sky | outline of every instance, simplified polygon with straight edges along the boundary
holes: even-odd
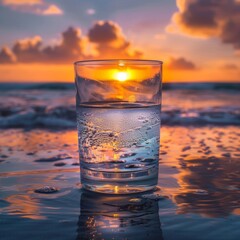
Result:
[[[162,60],[164,62],[163,75],[164,82],[240,82],[240,0],[113,0],[0,0],[0,82],[37,82],[41,81],[48,82],[74,82],[73,62],[78,60],[119,58],[148,59]]]

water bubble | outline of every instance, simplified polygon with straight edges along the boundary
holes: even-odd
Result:
[[[210,150],[205,152],[204,153],[204,154],[208,155],[213,152]]]
[[[61,167],[61,166],[65,166],[67,164],[63,162],[57,162],[59,163],[55,163],[54,166]]]
[[[71,164],[74,166],[78,166],[81,165],[77,162]]]
[[[141,161],[141,162],[145,162],[150,163],[154,161],[156,161],[156,159],[152,158],[146,158],[142,160]]]
[[[208,195],[208,192],[205,190],[201,189],[197,189],[195,192],[195,194],[200,195]]]
[[[229,153],[223,153],[222,156],[225,157],[231,157],[231,154]]]
[[[109,164],[119,164],[127,162],[124,160],[118,159],[120,160],[103,161],[99,162],[102,164],[108,163]],[[98,160],[97,163],[99,163]]]
[[[166,151],[162,151],[161,150],[160,155],[166,155],[168,153]]]
[[[157,201],[162,200],[166,199],[165,198],[164,196],[160,195],[160,193],[154,193],[150,194],[146,194],[142,195],[142,198],[153,200]]]
[[[138,198],[133,198],[129,200],[129,202],[138,203],[142,201],[142,199]]]
[[[60,190],[58,188],[50,186],[45,186],[41,188],[35,190],[34,192],[38,193],[49,194],[58,192]]]
[[[65,159],[69,159],[72,158],[72,157],[66,154],[60,154],[53,157],[45,158],[38,159],[34,161],[36,162],[53,162]]]
[[[136,153],[128,153],[120,155],[120,158],[124,158],[131,157],[136,155]]]
[[[191,146],[187,146],[183,148],[182,151],[183,152],[191,149]]]
[[[236,186],[232,185],[231,185],[227,187],[229,190],[236,191],[237,189],[237,192],[240,188]]]
[[[211,156],[207,158],[210,160],[218,160],[218,158],[214,156]]]
[[[25,154],[28,155],[30,156],[36,154],[33,152],[29,152]]]
[[[129,164],[124,166],[126,167],[124,168],[140,168],[145,166],[141,164]]]

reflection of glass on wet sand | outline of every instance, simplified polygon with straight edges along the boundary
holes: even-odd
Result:
[[[152,199],[143,198],[144,194],[118,195],[119,196],[99,194],[86,191],[83,191],[81,196],[80,213],[78,225],[78,239],[127,239],[131,240],[140,239],[157,239],[162,240],[162,234],[158,212],[159,210],[158,203],[156,200]]]
[[[239,132],[238,127],[232,126],[219,127],[209,126],[193,127],[173,126],[165,127],[161,129],[162,136],[161,141],[159,183],[162,195],[168,197],[161,201],[156,201],[159,207],[154,203],[154,211],[158,211],[164,239],[172,239],[176,236],[180,239],[208,239],[235,240],[239,234],[239,204],[240,187],[239,182],[240,157]],[[57,232],[59,239],[76,238],[84,224],[88,206],[84,206],[81,212],[79,202],[81,197],[88,200],[79,190],[79,172],[77,146],[77,134],[75,130],[63,131],[34,130],[26,131],[19,129],[10,129],[1,131],[0,146],[1,146],[0,165],[0,211],[1,215],[0,230],[4,240],[14,239],[18,236],[25,239],[42,239],[46,237],[55,237]],[[46,185],[54,186],[60,189],[58,193],[48,194],[36,194],[33,190]],[[78,224],[79,220],[82,225],[80,230]],[[136,216],[134,220],[140,218]]]

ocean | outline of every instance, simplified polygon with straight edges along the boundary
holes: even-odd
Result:
[[[75,128],[76,124],[75,95],[74,85],[69,83],[49,83],[27,84],[0,83],[0,128],[9,128],[13,127],[28,128],[36,127],[55,128]],[[163,125],[203,125],[207,124],[224,125],[240,125],[240,84],[234,83],[179,83],[177,84],[164,84],[163,91],[162,114],[161,118]]]

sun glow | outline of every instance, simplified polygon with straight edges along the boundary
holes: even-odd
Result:
[[[116,73],[116,79],[119,81],[123,82],[127,80],[128,78],[128,73],[124,71],[120,71]]]
[[[118,193],[119,191],[119,187],[118,186],[114,186],[114,193]]]

